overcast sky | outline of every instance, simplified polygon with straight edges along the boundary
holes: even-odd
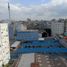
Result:
[[[16,20],[24,20],[28,18],[35,19],[40,19],[38,20],[42,19],[46,19],[59,18],[67,18],[67,0],[0,0],[0,19],[8,19],[8,1],[10,3],[11,15],[11,19]]]

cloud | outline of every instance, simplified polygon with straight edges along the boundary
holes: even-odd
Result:
[[[67,0],[51,0],[50,4],[57,6],[59,5],[66,4],[67,4]]]
[[[24,6],[21,4],[19,4],[15,3],[17,4],[10,3],[11,13],[11,19],[16,20],[24,20],[28,18],[35,19],[46,19],[59,18],[67,18],[67,8],[66,10],[67,6],[67,0],[51,0],[47,3],[42,3],[39,5],[34,5]],[[0,0],[0,19],[8,19],[8,1],[10,0]]]
[[[8,0],[0,0],[0,3],[4,3],[10,1]]]

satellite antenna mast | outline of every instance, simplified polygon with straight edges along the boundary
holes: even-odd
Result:
[[[10,6],[8,1],[8,8],[9,20],[9,24],[11,22],[10,11]]]

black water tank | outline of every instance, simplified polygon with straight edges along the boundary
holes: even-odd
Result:
[[[42,37],[47,37],[48,36],[47,32],[43,32],[42,35]]]
[[[43,30],[45,31],[42,33],[42,37],[46,37],[51,36],[51,29],[48,28]]]
[[[51,29],[48,28],[44,30],[48,33],[48,36],[51,36]]]

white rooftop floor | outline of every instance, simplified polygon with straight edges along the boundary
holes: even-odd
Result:
[[[30,54],[23,54],[19,63],[18,67],[31,67],[31,62],[32,64],[35,60],[34,57],[35,59],[34,54],[34,53]]]

